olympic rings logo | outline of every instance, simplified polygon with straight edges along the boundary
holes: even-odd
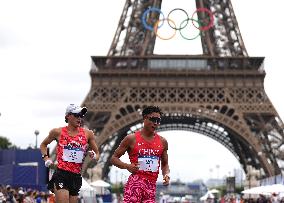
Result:
[[[145,29],[147,29],[154,32],[157,37],[163,40],[169,40],[173,38],[178,30],[181,36],[181,37],[187,40],[192,40],[197,38],[202,33],[200,32],[208,30],[213,26],[214,22],[214,18],[212,13],[209,9],[205,8],[199,8],[192,14],[191,18],[189,17],[187,12],[183,9],[179,8],[176,8],[170,11],[166,18],[162,12],[159,8],[151,7],[150,7],[143,13],[142,18],[142,23]],[[174,20],[172,20],[170,16],[176,11],[180,11],[184,13],[186,17],[181,22],[177,28],[177,26]],[[192,36],[190,37],[189,38],[188,33],[189,32],[185,33],[181,31],[188,25],[189,21],[191,21],[194,27],[197,29],[198,33],[196,36]],[[173,30],[173,34],[163,37],[159,32],[159,30],[163,25],[165,21],[167,22],[169,27]],[[158,20],[155,22],[149,22],[154,12],[155,12],[162,15],[162,18]],[[199,12],[200,12],[201,19],[197,20],[193,17]],[[147,21],[148,18],[148,23]]]

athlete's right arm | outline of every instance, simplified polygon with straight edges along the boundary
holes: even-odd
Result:
[[[59,134],[60,136],[61,128],[55,128],[50,131],[48,136],[44,139],[40,145],[41,154],[44,156],[43,159],[45,162],[49,157],[47,155],[47,145],[51,143],[54,140],[58,140]]]
[[[137,172],[139,168],[138,167],[138,163],[134,164],[130,164],[122,162],[120,159],[121,156],[125,154],[126,151],[131,149],[131,147],[135,141],[135,137],[133,133],[132,135],[127,135],[121,142],[119,146],[115,151],[110,160],[111,163],[119,168],[123,169],[127,169],[129,172],[133,173]]]

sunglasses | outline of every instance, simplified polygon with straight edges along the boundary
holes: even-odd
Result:
[[[150,122],[151,121],[153,123],[160,124],[161,120],[161,118],[159,117],[150,117],[148,118]]]
[[[78,117],[82,118],[85,116],[80,113],[69,113],[72,115],[77,118],[80,118]]]

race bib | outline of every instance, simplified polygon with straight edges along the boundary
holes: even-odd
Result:
[[[62,157],[64,161],[78,163],[82,163],[83,161],[84,153],[85,152],[80,149],[81,148],[76,148],[64,147],[63,150],[63,157]]]
[[[139,170],[155,172],[158,172],[159,166],[159,157],[155,156],[149,156],[145,155],[145,156],[138,157],[139,169]]]

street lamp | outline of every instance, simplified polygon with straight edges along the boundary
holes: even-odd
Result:
[[[250,164],[251,162],[251,158],[248,158],[247,161],[248,165],[247,166],[247,177],[248,181],[249,189],[251,188],[251,178],[252,168]]]
[[[219,171],[220,165],[218,164],[216,165],[217,173],[217,179],[219,179]]]
[[[276,149],[272,149],[273,162],[274,176],[274,184],[278,183],[277,182],[277,175],[276,177],[277,169],[277,164],[278,166],[277,161],[277,156],[276,158],[277,150]]]
[[[34,135],[35,133],[36,138],[35,147],[36,150],[37,148],[37,138],[39,134],[39,130],[35,130]]]
[[[212,177],[213,169],[211,168],[209,169],[210,175],[210,179],[212,179]]]

